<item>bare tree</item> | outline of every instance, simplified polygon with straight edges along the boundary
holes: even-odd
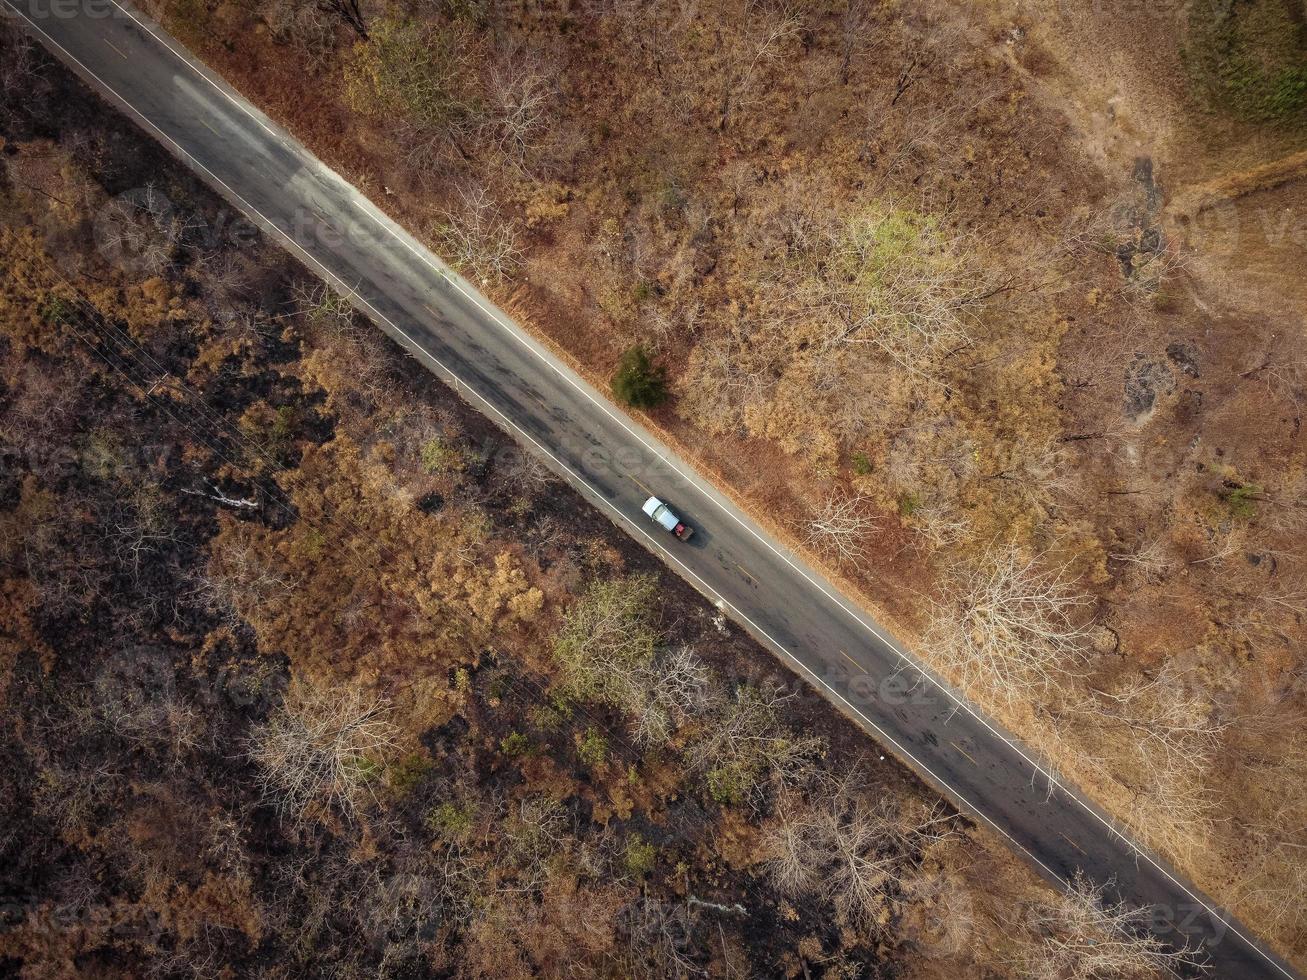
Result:
[[[355,311],[347,296],[325,280],[314,279],[296,281],[291,290],[296,312],[314,326],[320,327],[335,335],[350,334],[355,328]]]
[[[1203,968],[1201,958],[1188,948],[1176,949],[1147,931],[1152,910],[1132,908],[1121,901],[1108,898],[1106,885],[1096,885],[1078,873],[1066,891],[1055,900],[1039,902],[1030,909],[1027,935],[1022,937],[1021,950],[1014,964],[1020,975],[1036,980],[1056,977],[1068,980],[1100,980],[1106,976],[1123,980],[1150,980],[1159,976],[1180,977]]]
[[[1219,749],[1222,735],[1232,720],[1221,716],[1213,699],[1205,690],[1202,678],[1169,659],[1152,678],[1136,677],[1115,691],[1094,690],[1096,701],[1079,703],[1078,711],[1096,718],[1108,717],[1131,732],[1130,741],[1138,755],[1160,767],[1187,767],[1199,774],[1207,770]]]
[[[30,97],[42,80],[42,72],[37,54],[35,42],[26,34],[7,23],[0,22],[0,97],[0,118],[8,119],[14,115],[16,102],[11,96]]]
[[[1302,790],[1307,781],[1307,716],[1281,703],[1259,724],[1241,723],[1237,733],[1246,737],[1254,730],[1261,729],[1259,741],[1246,756],[1248,770],[1256,776],[1260,799],[1250,800],[1250,830],[1255,846],[1252,856],[1244,862],[1232,905],[1244,916],[1264,923],[1267,933],[1292,942],[1307,935],[1307,905],[1301,899],[1307,892],[1307,796]]]
[[[517,231],[503,216],[482,184],[463,184],[458,191],[460,205],[457,209],[444,212],[444,222],[435,230],[442,248],[453,264],[470,277],[483,283],[513,279],[520,265],[522,254],[517,242]]]
[[[512,460],[505,469],[505,478],[514,487],[532,496],[536,495],[557,484],[557,477],[540,455],[533,451],[514,446]]]
[[[151,184],[120,193],[98,210],[94,223],[94,236],[98,250],[107,259],[129,273],[146,277],[159,275],[172,264],[180,241],[187,228],[187,221],[175,211],[170,200]]]
[[[776,826],[771,830],[767,842],[774,856],[769,863],[772,879],[783,893],[831,901],[847,920],[860,929],[875,931],[889,910],[892,895],[904,886],[923,848],[953,837],[952,817],[934,810],[915,820],[889,797],[881,796],[873,802],[856,792],[857,771],[836,782],[822,785],[812,796],[822,802],[806,805],[782,805]]]
[[[1175,560],[1164,537],[1159,534],[1150,541],[1142,543],[1131,552],[1114,553],[1108,556],[1114,560],[1123,562],[1130,566],[1146,581],[1159,581],[1165,579],[1174,568]]]
[[[351,29],[360,39],[367,41],[369,37],[361,5],[360,0],[318,0],[319,7],[332,13]]]
[[[633,736],[640,745],[665,745],[677,729],[701,710],[706,703],[709,686],[709,670],[690,647],[682,645],[665,651],[633,672],[631,680],[633,697],[628,707]]]
[[[1122,275],[1121,296],[1129,302],[1150,301],[1164,283],[1183,270],[1189,261],[1177,242],[1168,236],[1156,222],[1156,204],[1149,199],[1149,191],[1135,181],[1127,191],[1096,209],[1079,212],[1070,219],[1062,238],[1062,250],[1073,259],[1096,255],[1107,257],[1117,264]]]
[[[850,495],[840,490],[827,496],[821,507],[807,525],[807,543],[829,558],[854,567],[859,567],[867,556],[866,539],[878,526],[877,518],[867,513],[868,499],[863,495]]]
[[[382,764],[395,747],[396,731],[387,719],[387,704],[350,686],[321,687],[305,682],[294,683],[283,703],[264,724],[255,729],[248,743],[248,754],[261,771],[260,784],[265,799],[272,803],[282,816],[296,822],[337,811],[351,817],[372,792],[372,786]]]
[[[695,948],[694,935],[698,917],[697,911],[685,902],[665,902],[649,896],[641,896],[623,909],[621,916],[629,946],[631,974],[635,976],[679,978],[704,974],[693,958]]]
[[[730,692],[718,692],[703,714],[706,722],[698,740],[686,750],[691,766],[709,776],[710,787],[715,783],[721,797],[737,800],[757,793],[767,785],[768,777],[781,783],[795,781],[809,771],[811,760],[819,754],[825,743],[821,737],[796,733],[784,727],[780,715],[783,705],[792,697],[771,686],[756,687],[743,685]]]
[[[872,6],[869,0],[846,0],[845,9],[839,21],[840,79],[842,85],[848,83],[852,65],[856,57],[869,45],[872,26]]]
[[[1231,719],[1223,715],[1198,672],[1168,660],[1153,676],[1133,678],[1114,690],[1092,689],[1092,697],[1073,700],[1067,707],[1065,717],[1076,722],[1081,763],[1101,770],[1103,777],[1126,782],[1132,792],[1125,805],[1125,820],[1138,827],[1167,829],[1168,846],[1181,853],[1204,844],[1216,800],[1204,781],[1214,766]]]
[[[247,536],[237,536],[225,541],[222,547],[215,550],[207,566],[193,575],[193,596],[201,601],[208,610],[224,618],[231,624],[239,623],[241,616],[250,614],[260,604],[289,595],[295,583],[279,570],[270,566]]]
[[[544,887],[556,864],[555,857],[573,842],[567,831],[567,818],[564,809],[558,802],[542,796],[531,796],[509,806],[505,817],[497,826],[504,845],[499,857],[504,867],[512,869],[512,875],[499,878],[498,889],[504,893],[532,894]]]
[[[785,41],[797,35],[801,28],[800,20],[789,8],[784,6],[765,15],[745,18],[745,29],[739,37],[725,37],[719,32],[718,47],[726,50],[723,67],[720,73],[720,91],[717,129],[724,130],[732,111],[751,103],[765,69],[780,55]]]
[[[272,38],[279,43],[293,47],[310,70],[321,70],[330,62],[338,47],[340,20],[325,4],[307,0],[274,0],[264,10],[263,17]]]
[[[634,738],[642,745],[663,745],[686,720],[701,713],[706,703],[709,681],[708,669],[688,645],[660,650],[650,614],[654,585],[648,577],[632,577],[594,583],[568,613],[563,628],[555,639],[554,652],[568,689],[583,698],[594,698],[612,705],[626,714]]]
[[[779,329],[759,328],[745,333],[736,325],[722,325],[707,332],[702,341],[695,346],[690,358],[690,379],[683,396],[686,411],[710,432],[727,432],[747,426],[748,419],[770,401],[782,376],[790,354],[784,332]]]
[[[487,81],[488,112],[481,128],[483,135],[497,146],[504,155],[520,168],[544,137],[549,127],[549,113],[553,95],[552,73],[539,62],[520,50],[512,50],[504,54],[489,71]]]
[[[976,564],[954,566],[942,601],[936,604],[929,639],[968,686],[974,685],[1010,701],[1024,700],[1036,689],[1049,685],[1055,678],[1071,675],[1082,658],[1091,627],[1082,614],[1094,601],[1077,587],[1064,568],[1042,568],[1037,559],[1024,557],[1013,545],[991,547]]]
[[[915,377],[929,377],[937,360],[970,344],[970,329],[980,303],[1001,288],[973,258],[980,248],[973,235],[949,229],[942,219],[902,208],[852,214],[828,229],[824,241],[801,260],[796,287],[810,314],[822,324],[821,344],[830,349],[848,344],[871,344]]]

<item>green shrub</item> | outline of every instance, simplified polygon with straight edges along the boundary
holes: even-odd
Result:
[[[501,740],[500,747],[504,755],[514,757],[525,755],[530,750],[530,742],[526,735],[515,731]]]
[[[921,506],[920,498],[915,494],[909,493],[900,497],[898,504],[898,508],[901,515],[905,517],[911,517]]]
[[[1262,487],[1256,484],[1241,484],[1227,491],[1224,498],[1233,516],[1243,519],[1252,519],[1257,513],[1256,503],[1260,495],[1264,492]]]
[[[465,838],[472,829],[474,813],[470,806],[461,806],[452,802],[444,802],[428,812],[425,822],[430,831],[447,840],[456,841]]]
[[[608,750],[608,740],[594,728],[590,726],[577,742],[578,758],[588,768],[593,769],[603,764],[607,758]]]
[[[865,452],[860,451],[852,453],[851,462],[854,473],[858,475],[867,475],[871,473],[873,468],[870,458]]]
[[[367,757],[363,757],[349,764],[347,768],[351,769],[353,778],[360,783],[369,783],[381,779],[387,770],[382,762]]]
[[[627,871],[637,877],[644,877],[652,871],[655,865],[657,856],[657,850],[654,845],[645,841],[639,834],[634,834],[627,840],[624,856],[624,863]]]
[[[469,671],[464,667],[459,667],[455,669],[453,677],[453,685],[454,689],[462,693],[467,693],[471,688],[471,677]]]
[[[76,309],[72,302],[62,297],[52,296],[42,304],[39,310],[39,316],[46,325],[51,326],[72,320],[75,316]]]
[[[634,408],[647,409],[656,407],[666,401],[668,394],[667,380],[663,367],[654,363],[647,350],[638,345],[627,350],[623,355],[611,383],[613,394],[621,404]]]
[[[551,704],[543,703],[533,706],[528,713],[528,717],[533,727],[538,730],[546,733],[555,732],[561,729],[566,719]]]
[[[751,782],[745,772],[734,766],[711,769],[706,776],[709,794],[719,804],[729,806],[737,805],[742,802],[751,786]]]
[[[426,754],[415,752],[405,756],[389,768],[387,775],[388,782],[391,788],[401,795],[406,795],[413,791],[431,769],[433,762]]]
[[[355,45],[355,56],[345,71],[345,93],[350,106],[365,115],[403,119],[426,130],[446,130],[474,115],[472,100],[464,90],[469,74],[465,69],[463,50],[465,39],[462,32],[435,29],[418,21],[379,20],[370,31],[370,42]]]
[[[421,467],[426,474],[435,474],[451,470],[456,471],[462,468],[462,458],[457,449],[446,445],[440,437],[433,437],[423,444],[420,451]]]

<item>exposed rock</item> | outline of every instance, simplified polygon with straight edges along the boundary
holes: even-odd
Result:
[[[1166,352],[1168,358],[1189,376],[1195,379],[1201,377],[1198,365],[1198,350],[1194,345],[1183,341],[1175,341],[1168,345]]]
[[[1170,394],[1176,387],[1175,375],[1165,363],[1152,359],[1141,353],[1136,353],[1126,370],[1124,384],[1124,414],[1130,420],[1137,423],[1146,422],[1151,416],[1159,396]]]

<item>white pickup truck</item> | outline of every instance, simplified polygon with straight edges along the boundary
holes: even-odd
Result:
[[[643,505],[643,512],[655,522],[683,541],[689,540],[694,534],[694,529],[680,521],[676,514],[657,497],[651,496]]]

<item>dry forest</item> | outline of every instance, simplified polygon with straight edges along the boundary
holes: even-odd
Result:
[[[600,385],[636,356],[662,367],[668,387],[632,410],[845,586],[923,658],[1297,964],[1307,963],[1307,277],[1307,11],[1300,0],[1171,3],[936,0],[149,0],[141,5],[201,58]],[[0,962],[26,975],[425,975],[1146,977],[1176,963],[1088,881],[1058,895],[878,750],[826,704],[369,326],[23,38],[0,40],[0,784]]]

